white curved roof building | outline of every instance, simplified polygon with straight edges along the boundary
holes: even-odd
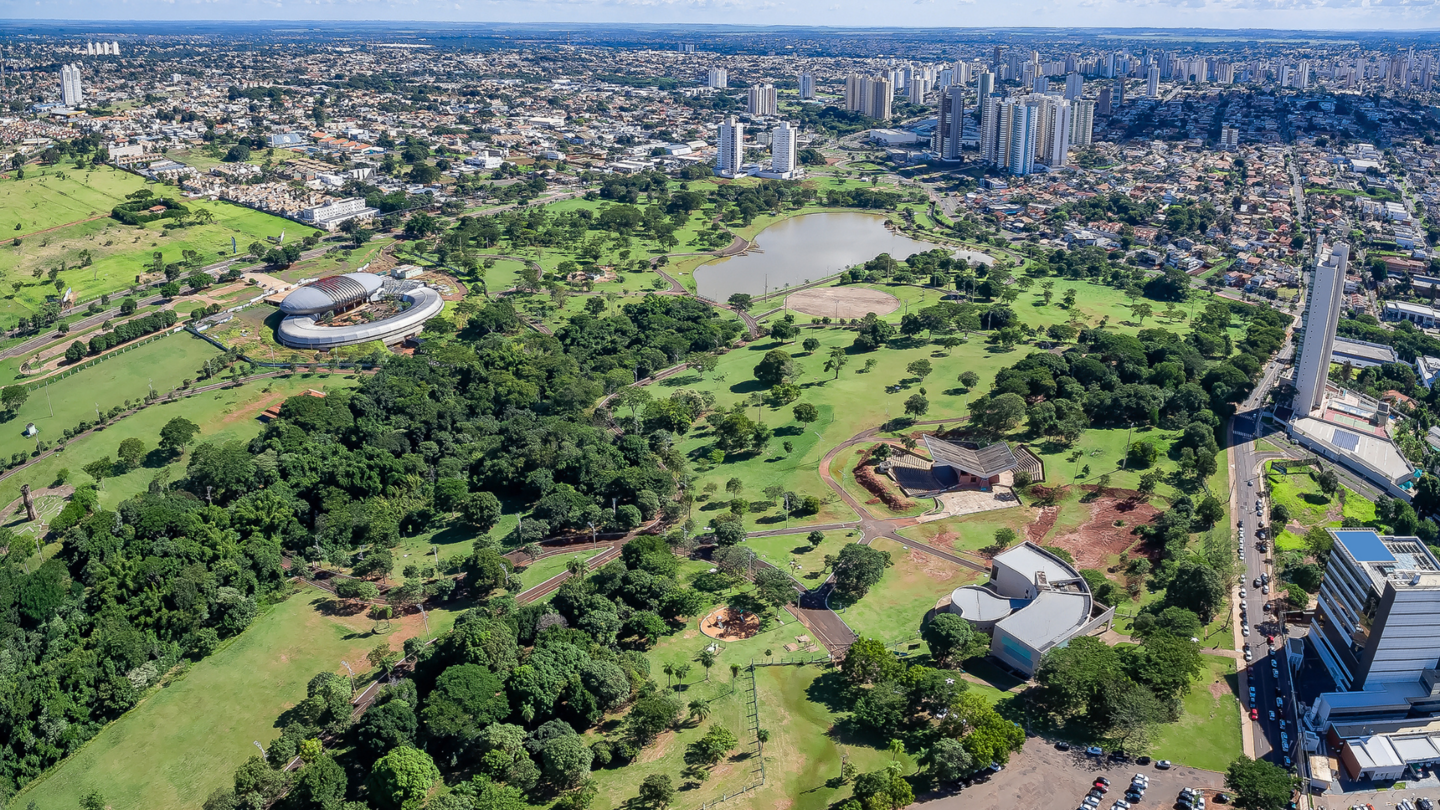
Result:
[[[442,312],[444,302],[437,291],[421,284],[387,282],[375,274],[351,273],[321,279],[291,292],[279,305],[285,316],[276,333],[281,343],[292,348],[322,350],[374,341],[393,344],[419,332],[424,322]],[[381,296],[397,298],[406,305],[403,310],[379,320],[342,326],[327,326],[318,322],[324,313],[346,311]]]
[[[991,581],[984,586],[963,586],[952,592],[949,608],[980,630],[992,633],[991,654],[1012,668],[1031,678],[1045,651],[1063,645],[1076,635],[1090,632],[1113,621],[1114,609],[1094,601],[1087,583],[1072,566],[1053,554],[1030,542],[1025,542],[996,555],[992,560]]]

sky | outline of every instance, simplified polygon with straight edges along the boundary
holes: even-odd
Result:
[[[1251,28],[1331,31],[1440,29],[1440,0],[645,0],[643,0],[0,0],[0,19],[133,20],[357,20],[507,22],[678,23],[916,27],[1082,27]]]

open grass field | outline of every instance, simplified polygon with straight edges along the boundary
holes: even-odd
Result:
[[[178,387],[186,379],[199,379],[205,361],[221,354],[212,344],[185,333],[177,333],[130,350],[66,378],[53,381],[33,393],[0,433],[0,456],[33,449],[35,440],[20,434],[27,423],[34,423],[40,431],[38,438],[50,443],[60,441],[62,429],[75,427],[81,420],[95,421],[97,406],[102,412],[127,401],[141,401],[152,387],[162,395]]]
[[[1355,518],[1363,524],[1374,521],[1376,516],[1374,503],[1342,485],[1336,496],[1325,496],[1311,474],[1311,469],[1296,470],[1288,475],[1275,471],[1273,462],[1266,462],[1266,479],[1270,485],[1272,503],[1285,505],[1290,514],[1290,520],[1285,531],[1281,532],[1276,539],[1276,547],[1281,550],[1304,550],[1303,534],[1311,527],[1340,527],[1345,517]]]
[[[25,180],[0,182],[0,227],[8,236],[16,223],[22,226],[15,236],[26,235],[18,247],[6,241],[0,249],[0,280],[8,297],[0,308],[0,327],[8,328],[19,318],[38,308],[55,290],[47,275],[50,270],[64,267],[58,278],[83,301],[128,289],[157,251],[169,262],[180,262],[183,250],[195,250],[206,264],[230,255],[232,236],[243,254],[250,243],[285,231],[289,240],[314,232],[296,223],[236,205],[202,200],[182,200],[193,211],[205,209],[215,217],[212,223],[164,230],[165,219],[138,227],[125,225],[108,217],[111,208],[133,191],[148,187],[158,195],[179,199],[179,190],[147,184],[141,177],[108,167],[84,172],[58,166],[27,171]],[[91,264],[82,267],[82,251],[89,251]],[[15,220],[6,220],[4,212],[15,212]]]
[[[858,536],[844,530],[832,530],[824,532],[824,539],[818,547],[812,547],[807,540],[808,531],[799,527],[794,534],[747,538],[742,544],[754,550],[760,559],[790,574],[810,588],[817,588],[829,574],[823,561],[826,556],[835,555],[846,545],[857,540]],[[791,521],[795,525],[799,525],[801,521]],[[793,569],[792,564],[800,566]]]
[[[885,571],[880,582],[864,597],[849,604],[839,597],[832,597],[831,606],[860,637],[879,639],[887,644],[913,640],[923,649],[923,643],[916,638],[922,621],[939,599],[959,587],[988,579],[988,575],[935,557],[923,552],[910,550],[892,540],[880,537],[870,545],[877,550],[890,554],[892,566]]]
[[[250,628],[164,688],[156,690],[18,799],[41,810],[75,810],[82,795],[92,790],[101,790],[111,810],[194,810],[214,788],[230,784],[234,769],[256,752],[253,740],[264,745],[280,735],[275,719],[305,697],[306,682],[320,671],[346,673],[339,661],[348,660],[359,676],[367,675],[366,653],[383,640],[398,650],[405,637],[424,633],[419,615],[392,622],[393,630],[381,636],[373,633],[373,622],[363,616],[332,615],[329,595],[308,587],[259,616]],[[442,632],[454,623],[455,612],[437,608],[429,613],[432,632]]]
[[[565,572],[567,565],[571,559],[587,560],[599,553],[593,550],[568,554],[558,554],[543,558],[523,567],[518,574],[523,588],[528,589],[540,584],[552,577]]]
[[[1162,725],[1154,736],[1149,753],[1156,759],[1168,759],[1188,766],[1223,772],[1241,749],[1241,731],[1239,715],[1238,682],[1233,658],[1204,655],[1205,667],[1183,701],[1182,715],[1176,723]]]

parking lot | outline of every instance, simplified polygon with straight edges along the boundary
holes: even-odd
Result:
[[[1122,798],[1133,774],[1142,772],[1150,778],[1150,785],[1143,800],[1133,806],[1140,809],[1172,807],[1182,787],[1202,788],[1209,806],[1217,790],[1223,789],[1224,774],[1181,766],[1162,771],[1152,764],[1144,766],[1101,763],[1077,750],[1062,752],[1043,739],[1029,738],[1021,752],[1013,756],[1009,765],[988,781],[942,796],[925,796],[915,805],[930,810],[972,810],[977,807],[1017,810],[1076,810],[1098,775],[1112,780],[1111,789],[1100,809],[1107,810],[1115,800]]]

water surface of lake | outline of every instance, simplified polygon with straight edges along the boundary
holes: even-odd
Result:
[[[913,254],[938,247],[886,229],[884,216],[851,212],[826,212],[794,217],[767,227],[756,236],[754,249],[745,255],[719,259],[700,266],[694,273],[700,295],[722,302],[735,293],[758,295],[826,277],[885,253],[900,261]]]

